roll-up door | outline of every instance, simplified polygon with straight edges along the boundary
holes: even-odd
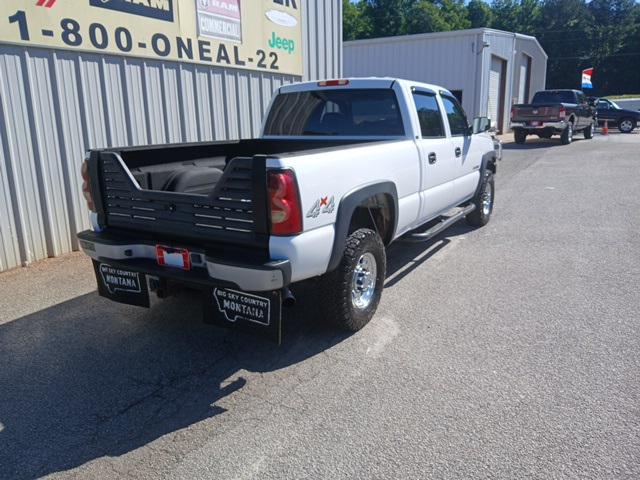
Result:
[[[504,60],[492,55],[489,76],[489,91],[488,112],[488,116],[491,120],[492,124],[496,126],[499,131],[502,131],[502,113],[504,105],[504,88],[505,84],[504,80]]]

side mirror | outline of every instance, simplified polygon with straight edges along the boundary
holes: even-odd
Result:
[[[473,119],[472,134],[480,133],[490,131],[491,127],[491,120],[486,117],[477,117]]]

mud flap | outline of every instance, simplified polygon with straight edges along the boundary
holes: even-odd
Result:
[[[93,264],[97,282],[99,295],[117,302],[137,306],[149,308],[150,304],[149,294],[146,275],[142,273],[127,270],[104,263],[98,262],[94,260]]]
[[[216,287],[206,291],[205,305],[204,312],[205,316],[204,322],[226,328],[231,328],[270,339],[280,345],[282,337],[282,320],[281,315],[282,303],[280,291],[262,292],[246,292],[225,288]]]

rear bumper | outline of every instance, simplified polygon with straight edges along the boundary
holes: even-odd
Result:
[[[192,254],[192,269],[188,271],[158,265],[156,259],[156,246],[159,242],[130,238],[124,235],[115,235],[104,232],[82,231],[78,236],[82,250],[94,260],[118,267],[187,284],[203,286],[230,286],[246,291],[271,291],[281,289],[291,283],[291,266],[289,260],[248,261],[242,257],[238,259],[220,258],[203,250],[189,249]]]
[[[569,123],[563,120],[562,121],[548,122],[540,122],[540,124],[535,126],[530,125],[526,122],[511,122],[511,129],[518,128],[530,132],[535,133],[536,131],[547,130],[551,129],[561,131],[565,129]]]

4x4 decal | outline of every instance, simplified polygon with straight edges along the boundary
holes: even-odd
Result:
[[[325,214],[329,214],[333,212],[335,208],[335,203],[334,196],[330,197],[326,196],[320,198],[316,200],[311,208],[308,212],[306,216],[309,218],[314,218],[318,217],[321,213]]]

